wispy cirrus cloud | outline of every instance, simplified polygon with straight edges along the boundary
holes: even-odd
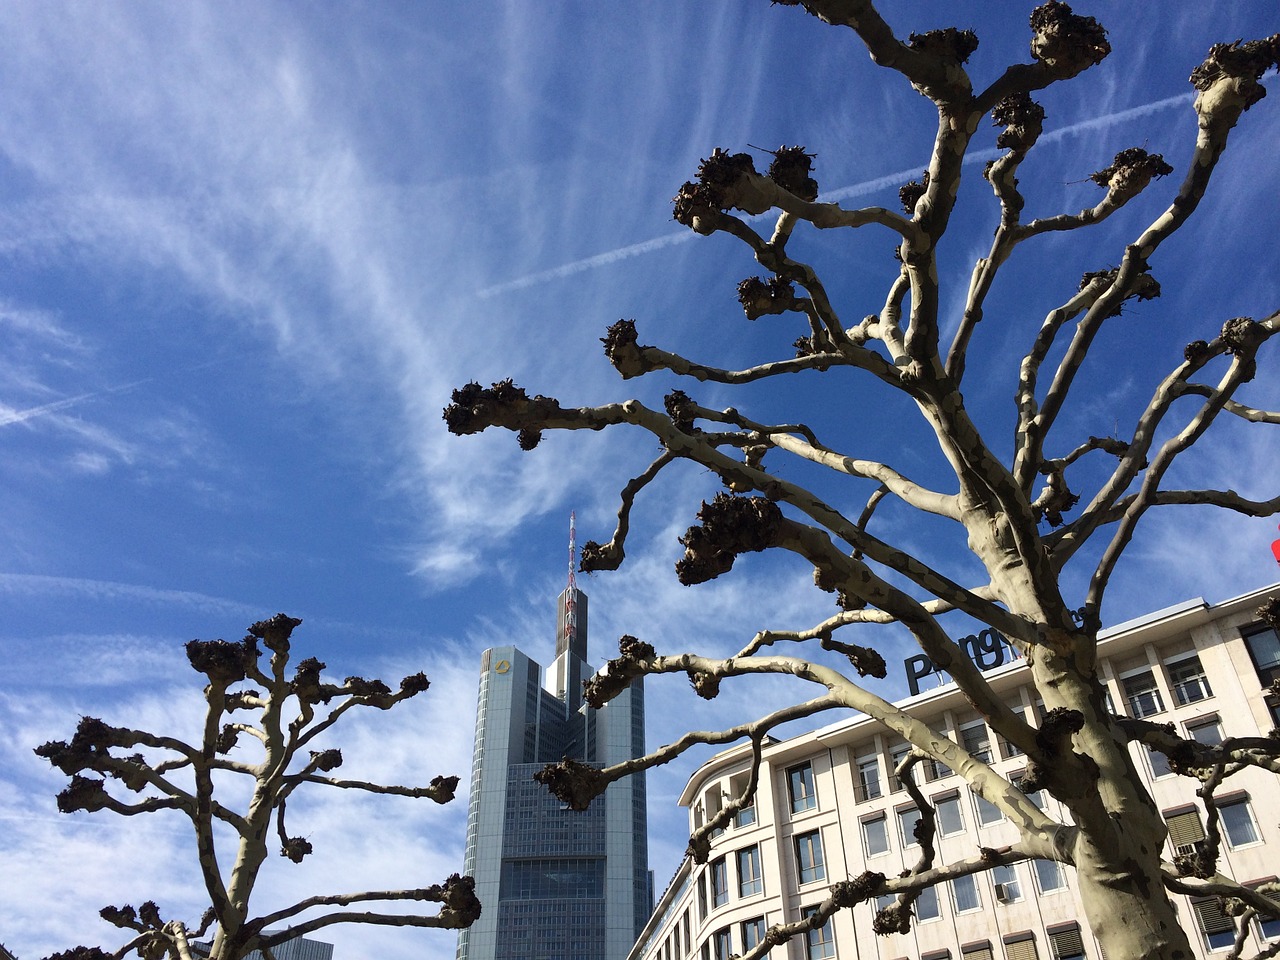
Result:
[[[691,230],[684,229],[611,250],[522,277],[485,287],[477,291],[476,296],[485,299],[565,278],[692,240],[696,235]],[[1039,139],[1042,144],[1055,143],[1080,134],[1104,129],[1192,103],[1195,93],[1188,93],[1156,100],[1137,106],[1118,110],[1046,131]],[[820,193],[818,202],[834,203],[900,187],[904,182],[918,176],[919,168],[913,167]],[[979,150],[967,154],[963,162],[967,166],[986,162],[999,156],[1002,150]],[[759,220],[771,215],[767,214],[746,218],[750,220]]]

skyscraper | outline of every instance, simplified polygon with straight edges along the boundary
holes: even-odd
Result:
[[[648,870],[645,780],[642,772],[615,783],[584,812],[571,811],[532,778],[546,764],[568,757],[602,767],[644,754],[643,686],[638,681],[599,711],[582,703],[582,681],[595,672],[587,662],[588,600],[576,586],[574,528],[571,516],[568,585],[558,599],[555,660],[544,676],[542,667],[514,646],[493,647],[482,653],[464,871],[474,877],[483,909],[480,920],[459,935],[457,960],[623,960],[648,919],[653,894]]]

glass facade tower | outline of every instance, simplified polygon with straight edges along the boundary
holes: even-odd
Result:
[[[645,780],[642,772],[614,783],[584,812],[571,811],[532,778],[546,764],[567,757],[605,767],[644,754],[644,690],[639,680],[599,711],[582,704],[581,685],[595,671],[586,661],[587,598],[571,580],[558,600],[556,658],[547,672],[514,646],[494,647],[482,653],[464,871],[475,879],[482,917],[459,937],[457,960],[623,960],[642,930],[652,906],[652,887],[648,869]]]

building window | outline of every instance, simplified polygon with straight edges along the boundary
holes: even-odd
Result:
[[[935,807],[939,832],[941,836],[949,836],[964,831],[964,825],[959,796],[958,793],[945,798],[935,800]]]
[[[1039,960],[1034,935],[1029,932],[1016,934],[1008,935],[1005,939],[1005,951],[1007,960]]]
[[[1024,780],[1025,771],[1020,771],[1010,776],[1011,781],[1039,810],[1044,811],[1046,802],[1045,793],[1043,789],[1028,791]]]
[[[995,960],[990,941],[983,941],[963,946],[962,949],[962,960]]]
[[[1047,930],[1051,956],[1056,960],[1083,960],[1086,956],[1079,924],[1074,922],[1051,927]]]
[[[891,748],[890,755],[890,774],[892,789],[893,793],[902,791],[904,787],[901,781],[897,776],[895,772],[905,759],[911,748],[909,744],[905,743],[901,743]]]
[[[711,948],[710,941],[704,941],[701,946],[700,951],[701,960],[711,960]]]
[[[734,826],[739,828],[751,825],[756,822],[756,813],[754,801],[738,810],[734,816]]]
[[[936,886],[931,886],[922,890],[919,897],[915,903],[915,913],[918,920],[922,922],[939,918],[940,914],[939,902]]]
[[[742,922],[740,931],[744,953],[758,945],[764,938],[766,931],[766,924],[763,916]]]
[[[1208,950],[1213,951],[1224,950],[1233,947],[1235,938],[1235,926],[1233,920],[1222,911],[1221,903],[1215,898],[1193,901],[1192,906],[1197,918],[1197,922]]]
[[[1050,893],[1058,891],[1066,887],[1066,878],[1060,864],[1052,860],[1039,859],[1034,861],[1034,865],[1039,887],[1042,893]]]
[[[1255,922],[1259,938],[1263,940],[1273,940],[1280,939],[1280,915],[1268,917],[1256,916]],[[1274,886],[1276,882],[1275,876],[1251,882],[1246,885],[1255,889],[1264,885]],[[1275,892],[1265,894],[1274,900],[1279,898]]]
[[[806,932],[805,951],[805,960],[825,960],[836,956],[832,926],[829,916],[822,926],[816,929],[811,929]],[[807,917],[817,912],[817,907],[808,907],[802,913]]]
[[[957,913],[980,909],[981,905],[975,878],[972,873],[955,878],[952,882],[953,901]]]
[[[997,866],[992,870],[992,875],[996,900],[1005,903],[1017,902],[1022,899],[1020,884],[1015,866],[1010,864]]]
[[[1187,732],[1197,742],[1207,746],[1216,746],[1222,743],[1223,738],[1221,726],[1218,720],[1214,717],[1187,725]]]
[[[897,901],[897,895],[893,894],[884,894],[876,897],[874,909],[877,914],[885,910],[894,905]]]
[[[744,897],[762,893],[762,880],[760,863],[759,848],[754,845],[736,852],[739,884],[739,896]]]
[[[1164,816],[1175,855],[1189,855],[1194,854],[1197,842],[1205,838],[1205,834],[1199,813],[1194,807],[1166,812]]]
[[[1152,772],[1153,778],[1158,779],[1172,774],[1169,764],[1167,756],[1159,751],[1147,746],[1148,759]]]
[[[922,761],[920,765],[924,772],[924,781],[931,782],[951,775],[952,771],[946,764],[931,757],[927,757]]]
[[[1212,696],[1212,692],[1198,656],[1193,655],[1166,665],[1166,668],[1176,701],[1180,705],[1185,705],[1203,700]]]
[[[868,858],[888,852],[889,846],[885,816],[883,815],[862,821],[862,831],[865,851]]]
[[[1124,690],[1130,717],[1143,718],[1162,713],[1165,708],[1152,672],[1148,670],[1120,680]]]
[[[1022,755],[1023,751],[1015,744],[1003,738],[998,736],[998,741],[1000,745],[1003,758],[1012,758]],[[1024,712],[1020,706],[1013,706],[1011,709],[1012,713],[1020,720],[1024,719]]]
[[[918,841],[915,836],[915,829],[921,818],[919,810],[914,807],[898,810],[898,816],[901,834],[902,845],[904,849],[918,845]]]
[[[725,905],[729,900],[727,865],[726,858],[722,857],[712,862],[710,869],[712,898],[713,907],[719,907]]]
[[[814,787],[814,779],[811,763],[806,763],[788,769],[788,784],[792,813],[798,813],[816,807],[816,793]]]
[[[974,758],[988,764],[992,762],[992,757],[990,737],[985,723],[980,720],[960,727],[960,733],[964,749]]]
[[[1219,804],[1219,813],[1229,846],[1234,848],[1259,842],[1260,838],[1247,798],[1243,797]]]
[[[857,779],[855,783],[855,791],[856,799],[860,802],[879,798],[882,794],[878,759],[874,756],[857,760]]]
[[[691,936],[691,920],[689,911],[685,910],[682,916],[681,924],[685,946],[687,950],[692,950],[693,942]]]
[[[1004,818],[1002,811],[996,806],[981,796],[975,793],[974,796],[977,813],[978,821],[981,825],[989,825],[998,822]]]
[[[1280,636],[1271,626],[1255,626],[1241,631],[1261,682],[1265,687],[1280,675]]]
[[[801,884],[825,880],[825,867],[821,840],[819,831],[812,831],[795,837],[794,841],[795,845],[799,879]]]
[[[731,931],[727,928],[715,932],[712,937],[713,953],[714,960],[728,960],[732,954]]]

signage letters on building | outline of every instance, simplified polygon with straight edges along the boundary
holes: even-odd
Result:
[[[961,638],[958,643],[969,658],[980,670],[987,671],[1021,657],[1004,636],[989,627],[978,634]],[[933,674],[943,674],[943,670],[932,662],[926,655],[920,654],[905,659],[904,663],[910,694],[914,696],[920,693],[920,680]]]
[[[985,672],[1022,657],[1007,638],[992,628],[987,628],[979,633],[962,638],[957,642],[968,657],[981,670]],[[904,666],[910,694],[914,696],[920,693],[920,680],[933,674],[941,675],[945,672],[925,655],[921,654],[904,659]],[[1082,608],[1071,612],[1072,617],[1078,626],[1083,622],[1084,612]]]

